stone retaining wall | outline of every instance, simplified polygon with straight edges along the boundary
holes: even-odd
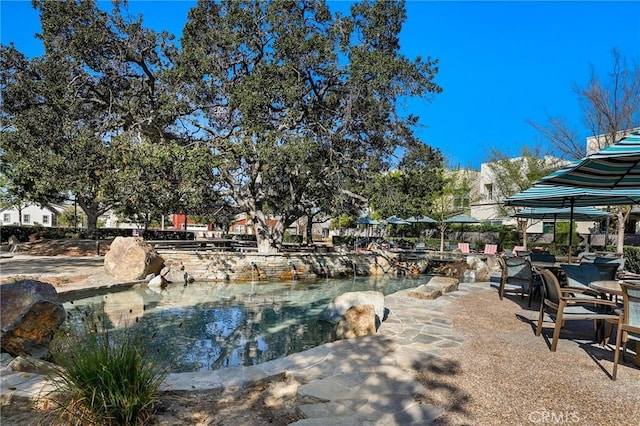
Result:
[[[321,277],[335,278],[340,277],[371,275],[381,275],[387,273],[395,273],[399,268],[397,258],[394,253],[292,253],[268,254],[246,253],[230,253],[207,251],[181,250],[173,250],[159,249],[158,253],[164,259],[165,263],[173,265],[180,262],[184,267],[184,271],[197,281],[215,281],[232,280],[236,281],[310,279]]]

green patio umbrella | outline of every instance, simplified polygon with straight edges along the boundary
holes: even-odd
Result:
[[[408,225],[408,224],[412,223],[407,220],[405,220],[394,215],[386,219],[386,222],[393,225],[404,224]]]
[[[610,216],[610,213],[590,206],[588,207],[577,207],[572,210],[569,208],[555,208],[533,207],[526,207],[513,214],[509,215],[512,217],[532,219],[554,219],[554,224],[553,239],[554,245],[556,238],[556,227],[555,225],[557,220],[563,220],[567,219],[572,220],[595,220]]]
[[[635,131],[618,142],[588,156],[544,177],[535,183],[539,184],[550,184],[599,189],[640,189],[640,131]]]
[[[414,223],[429,223],[433,224],[438,222],[437,221],[427,216],[419,216],[415,217],[413,216],[411,217],[406,219],[407,222]]]
[[[364,216],[356,220],[356,224],[359,225],[366,225],[367,241],[368,241],[370,237],[370,227],[372,226],[376,226],[381,224],[381,222],[372,218],[368,216]]]
[[[620,205],[630,205],[640,203],[640,189],[601,190],[597,189],[583,188],[555,185],[535,185],[527,189],[508,198],[505,202],[505,206],[540,207],[569,208],[571,213],[577,207]],[[571,262],[571,252],[573,224],[573,217],[570,213],[570,235],[568,259]]]
[[[444,220],[443,219],[443,223],[451,224],[456,223],[461,224],[461,237],[464,233],[464,224],[478,224],[482,222],[475,218],[465,214],[459,214],[454,216]]]

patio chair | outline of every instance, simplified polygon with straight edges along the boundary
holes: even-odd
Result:
[[[573,289],[577,289],[576,296],[579,297],[586,297],[584,296],[594,297],[598,297],[598,292],[590,288],[589,284],[593,281],[603,280],[599,269],[593,264],[585,263],[586,264],[573,265],[563,264],[561,267],[565,274],[567,281],[567,286],[563,288],[570,290]]]
[[[522,299],[526,290],[531,298],[533,283],[533,272],[530,264],[526,259],[518,258],[508,258],[498,257],[502,272],[500,281],[499,296],[500,300],[503,299],[505,292],[519,292]]]
[[[532,251],[529,255],[529,260],[532,262],[556,263],[557,259],[556,259],[555,255],[552,254],[546,251]]]
[[[540,336],[543,326],[544,313],[549,314],[549,310],[555,311],[555,322],[551,348],[552,353],[556,351],[558,340],[565,321],[574,320],[595,320],[597,325],[596,330],[597,336],[602,326],[602,320],[617,321],[619,316],[612,310],[616,308],[616,303],[611,301],[600,299],[596,297],[586,298],[580,298],[573,296],[579,289],[573,289],[569,291],[565,288],[561,288],[558,279],[552,272],[547,269],[541,269],[539,273],[541,278],[544,290],[543,295],[543,300],[540,307],[538,322],[536,330],[536,336]]]
[[[514,246],[514,247],[511,252],[513,256],[518,256],[518,252],[520,251],[524,251],[525,250],[524,246]]]
[[[470,253],[470,247],[469,243],[458,243],[458,249],[459,249],[461,253],[468,254]]]
[[[640,285],[623,282],[621,284],[623,295],[623,313],[619,317],[613,368],[612,376],[612,380],[616,380],[617,371],[617,367],[619,359],[620,345],[623,344],[623,361],[625,358],[626,348],[628,340],[631,339],[636,341],[636,351],[640,350]]]
[[[497,244],[485,244],[483,252],[485,254],[489,254],[493,255],[497,254]]]

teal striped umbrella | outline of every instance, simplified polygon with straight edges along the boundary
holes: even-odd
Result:
[[[610,213],[593,207],[577,207],[572,210],[571,208],[555,208],[533,207],[526,207],[511,215],[513,217],[532,219],[554,219],[553,237],[553,241],[555,244],[556,236],[556,221],[565,219],[574,220],[596,220],[605,217],[610,216]]]
[[[634,131],[622,140],[548,175],[535,183],[539,184],[550,184],[602,189],[640,189],[640,131]]]
[[[505,206],[569,208],[572,213],[576,207],[619,205],[632,205],[640,202],[640,189],[626,189],[606,190],[564,186],[544,185],[535,185],[527,189],[508,198],[505,202]],[[571,261],[571,252],[573,224],[573,218],[570,213],[570,221],[569,261]]]
[[[610,213],[593,207],[576,207],[572,212],[570,208],[555,208],[533,207],[526,207],[511,215],[513,217],[535,219],[556,219],[591,220],[599,219],[610,215]]]
[[[606,190],[574,187],[555,185],[535,185],[527,189],[508,198],[504,204],[508,206],[568,208],[596,206],[623,205],[632,205],[640,202],[640,189],[626,189]]]

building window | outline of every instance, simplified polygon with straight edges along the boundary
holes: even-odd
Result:
[[[43,215],[42,218],[42,224],[44,225],[48,225],[49,223],[49,215]]]
[[[235,230],[234,232],[238,234],[244,234],[244,233],[245,228],[244,225],[235,225]]]
[[[454,200],[454,207],[457,208],[468,208],[470,205],[470,196],[469,194],[465,194],[463,195],[457,195]]]
[[[552,222],[543,222],[543,233],[553,233],[554,231],[554,223]]]
[[[10,223],[11,219],[11,217],[10,213],[4,213],[3,216],[3,223]]]
[[[24,214],[23,217],[23,223],[28,224],[26,223],[31,223],[30,216],[30,214]]]
[[[491,200],[493,200],[493,184],[489,183],[484,185],[486,199]]]

